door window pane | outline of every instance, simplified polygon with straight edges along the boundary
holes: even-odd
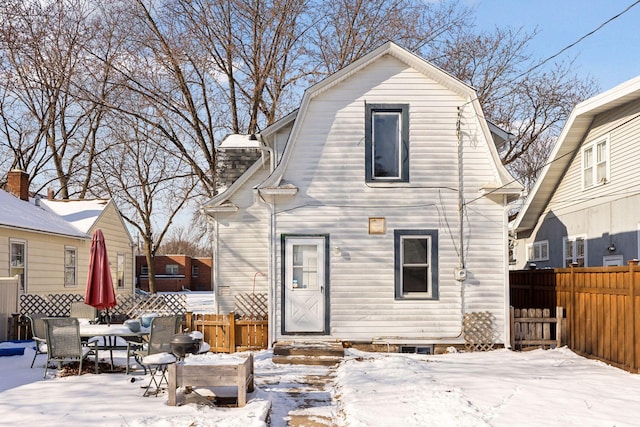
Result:
[[[318,289],[318,262],[317,245],[293,245],[293,288],[314,289]]]

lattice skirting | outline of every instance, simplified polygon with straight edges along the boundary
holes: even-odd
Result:
[[[123,316],[132,318],[139,317],[141,314],[150,312],[169,315],[186,313],[186,296],[183,294],[156,294],[145,296],[135,295],[117,296],[117,304],[113,309],[109,309],[109,314],[116,316]],[[20,296],[20,308],[19,313],[23,315],[33,313],[41,313],[51,317],[69,316],[71,303],[84,300],[83,294],[51,294],[47,295],[25,294]]]
[[[464,329],[465,349],[468,351],[488,351],[494,349],[497,336],[495,329],[495,317],[490,311],[484,312],[474,312],[465,314],[464,319]]]
[[[266,293],[248,294],[240,294],[235,296],[235,312],[240,318],[251,319],[266,319],[268,316],[268,297]]]

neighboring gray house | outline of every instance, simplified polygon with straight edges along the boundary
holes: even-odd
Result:
[[[509,343],[508,308],[507,204],[523,190],[501,165],[489,125],[485,120],[474,89],[393,43],[388,43],[306,90],[299,109],[255,136],[231,135],[221,145],[221,149],[257,149],[263,156],[239,178],[202,207],[211,219],[214,233],[214,286],[217,309],[222,314],[233,310],[236,294],[268,294],[270,344],[280,340],[315,340],[388,343],[412,345],[464,344],[463,318],[468,313],[488,312],[494,317],[493,332],[496,343]]]
[[[515,221],[513,228],[516,234],[516,268],[525,268],[534,262],[538,268],[550,267],[622,265],[628,261],[639,257],[640,221],[640,161],[634,150],[640,147],[640,76],[582,102],[575,107],[566,123],[545,167]]]

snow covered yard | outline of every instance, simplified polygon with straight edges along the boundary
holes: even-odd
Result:
[[[39,356],[33,369],[29,368],[34,352],[27,347],[23,356],[0,357],[0,425],[79,426],[90,425],[113,426],[285,426],[291,410],[298,414],[308,413],[332,419],[335,426],[511,426],[515,425],[586,426],[637,426],[640,418],[640,377],[576,355],[565,348],[545,351],[539,350],[521,353],[504,350],[482,353],[454,353],[435,356],[362,352],[348,349],[344,362],[334,369],[319,366],[277,365],[271,362],[271,351],[255,352],[256,391],[248,395],[248,404],[242,408],[216,407],[195,402],[176,407],[167,406],[167,393],[154,397],[142,397],[141,386],[148,378],[133,376],[140,381],[131,382],[131,377],[123,374],[108,374],[42,378],[45,356]],[[318,392],[334,398],[316,407],[304,409],[305,402],[290,391],[302,387],[309,376],[316,377],[328,376],[328,383]],[[124,353],[116,353],[116,363],[124,363]],[[313,390],[309,390],[311,398],[306,403],[314,401]]]

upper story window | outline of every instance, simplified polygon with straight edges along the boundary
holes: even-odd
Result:
[[[597,140],[584,146],[582,153],[583,187],[588,188],[603,184],[609,181],[609,137],[603,139]]]
[[[585,267],[586,265],[587,244],[585,236],[579,236],[575,237],[565,237],[563,240],[563,247],[564,265],[569,268],[572,264],[580,267]]]
[[[365,169],[366,181],[372,183],[399,182],[409,182],[409,129],[408,104],[367,104],[365,115]]]
[[[438,299],[438,235],[437,230],[394,230],[395,248],[395,299],[409,298],[416,299]]]
[[[192,265],[192,277],[197,278],[199,275],[199,266],[197,265]]]
[[[179,273],[179,265],[177,264],[167,264],[166,267],[166,274],[171,275],[178,275]]]
[[[149,274],[148,270],[148,266],[147,265],[143,265],[142,267],[141,265],[141,275],[143,275],[145,276]]]
[[[66,246],[64,252],[64,266],[65,270],[64,277],[64,287],[73,287],[77,286],[77,248],[73,247]]]
[[[544,261],[549,260],[549,243],[546,239],[545,241],[539,241],[532,244],[528,245],[528,261]]]

